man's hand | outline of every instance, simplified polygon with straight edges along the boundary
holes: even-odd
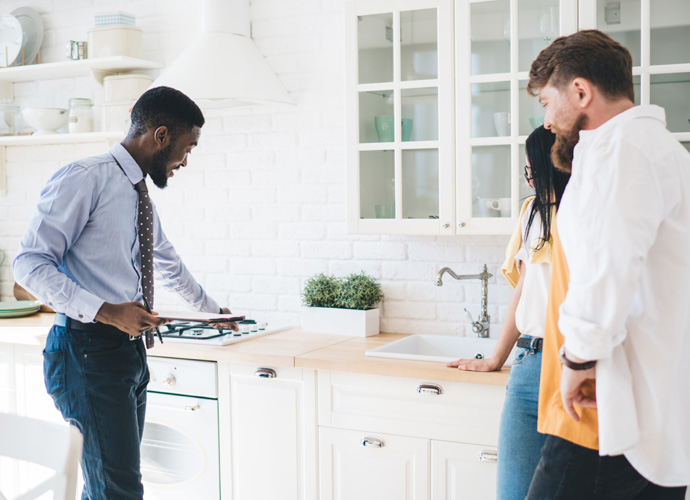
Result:
[[[239,328],[236,322],[230,322],[226,323],[213,323],[214,328],[221,330],[226,329],[230,329],[235,331],[239,331]],[[221,314],[231,314],[230,308],[225,307],[221,307]]]
[[[132,336],[140,336],[143,332],[155,327],[165,324],[167,321],[159,318],[154,314],[148,313],[144,305],[139,302],[130,302],[118,304],[113,304],[105,302],[99,310],[95,318],[97,321],[114,326],[120,330]]]
[[[448,367],[457,367],[459,370],[487,372],[500,370],[502,366],[500,366],[492,357],[487,359],[461,359],[451,362],[446,365]]]
[[[562,367],[560,389],[564,408],[570,417],[577,422],[581,419],[575,410],[574,404],[584,407],[596,408],[596,395],[592,392],[587,390],[587,394],[583,393],[583,386],[587,380],[592,380],[596,378],[596,366],[586,370],[573,370],[565,366]]]

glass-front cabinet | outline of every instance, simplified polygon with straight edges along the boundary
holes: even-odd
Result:
[[[595,28],[605,32],[628,48],[632,54],[636,104],[651,104],[663,107],[666,112],[667,127],[683,144],[686,148],[690,148],[690,2],[686,0],[622,0],[614,2],[603,0],[580,0],[581,10],[580,22],[583,29]]]
[[[575,32],[578,7],[574,1],[543,0],[466,0],[455,2],[456,120],[456,234],[475,233],[510,234],[515,226],[522,202],[532,194],[523,176],[525,161],[524,143],[531,131],[542,124],[544,113],[536,98],[526,94],[529,66],[542,49],[561,34]]]
[[[352,233],[425,234],[454,234],[453,107],[452,0],[373,0],[348,2],[346,16],[348,43],[347,59],[348,173],[348,229]]]
[[[351,233],[400,234],[511,234],[523,200],[531,194],[524,179],[525,141],[532,130],[542,124],[544,113],[536,98],[526,94],[529,68],[536,55],[556,37],[581,29],[600,28],[632,51],[636,104],[655,104],[666,108],[668,128],[690,151],[690,0],[349,0],[346,7],[347,39],[348,228]]]

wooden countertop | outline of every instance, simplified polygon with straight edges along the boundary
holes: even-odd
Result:
[[[294,367],[422,379],[506,386],[509,370],[505,368],[498,372],[468,372],[446,367],[445,363],[369,357],[364,354],[368,350],[406,336],[406,334],[385,333],[365,338],[307,333],[298,328],[288,330],[227,346],[214,346],[169,342],[162,345],[158,343],[148,354],[155,356],[254,364],[282,367]],[[28,345],[43,346],[54,317],[53,313],[40,313],[28,317],[0,319],[0,342]]]

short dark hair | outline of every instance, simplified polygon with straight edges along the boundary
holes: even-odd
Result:
[[[202,112],[193,100],[178,90],[169,87],[161,86],[146,91],[137,101],[132,109],[131,116],[131,128],[129,134],[134,137],[144,134],[149,128],[163,126],[167,127],[172,137],[177,137],[178,134],[190,131],[195,126],[201,128],[205,122]]]
[[[632,57],[626,48],[606,34],[598,30],[583,30],[570,35],[557,38],[549,46],[542,50],[531,65],[527,90],[531,95],[536,96],[539,90],[548,84],[561,89],[578,77],[584,78],[593,84],[609,99],[626,98],[634,103],[634,90],[632,76]]]

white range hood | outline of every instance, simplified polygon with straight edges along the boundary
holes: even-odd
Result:
[[[250,37],[249,12],[249,0],[202,0],[202,35],[183,51],[153,83],[150,87],[167,86],[180,90],[200,105],[206,107],[229,107],[262,104],[274,105],[295,104]]]

